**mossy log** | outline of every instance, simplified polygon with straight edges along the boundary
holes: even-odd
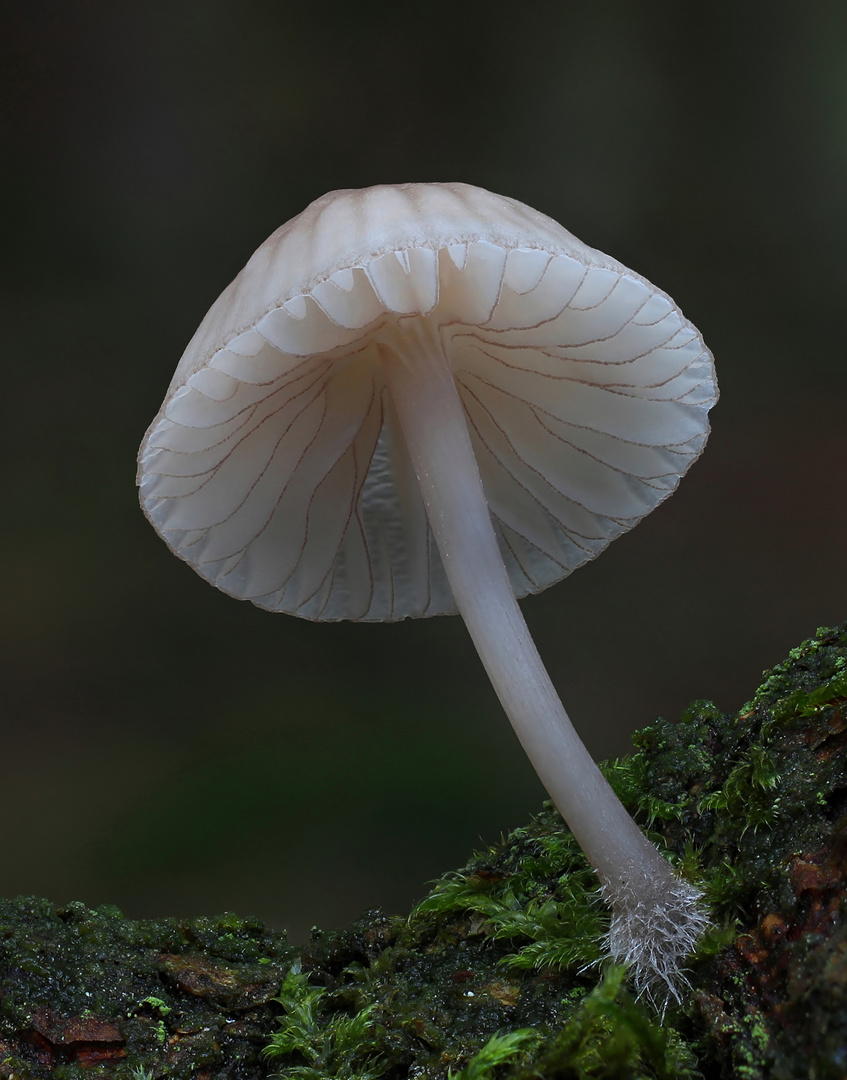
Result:
[[[250,1080],[275,1075],[300,1080],[529,1080],[565,1078],[737,1078],[745,1080],[843,1079],[847,1074],[847,704],[847,627],[822,630],[766,675],[752,699],[733,717],[697,701],[676,724],[661,720],[635,736],[636,753],[604,767],[623,801],[687,878],[703,887],[715,925],[692,960],[680,1001],[635,1000],[623,970],[602,960],[607,916],[597,897],[596,880],[552,807],[439,882],[409,917],[372,912],[344,931],[314,934],[309,946],[297,950],[257,921],[232,915],[191,920],[131,921],[114,908],[59,907],[32,897],[0,902],[0,1078]]]

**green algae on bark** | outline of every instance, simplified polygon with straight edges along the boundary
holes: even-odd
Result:
[[[263,1075],[259,1054],[275,1021],[275,1008],[269,1004],[295,955],[282,934],[268,932],[259,921],[229,914],[212,918],[131,921],[111,906],[91,910],[78,902],[62,907],[32,897],[0,902],[0,1076],[6,1080],[75,1080],[108,1077],[125,1080],[143,1077],[226,1077],[235,1080]]]
[[[685,877],[705,888],[715,926],[689,964],[690,989],[665,1012],[630,992],[623,969],[601,959],[608,920],[588,864],[552,806],[439,882],[407,918],[372,912],[342,931],[315,934],[307,947],[295,950],[255,921],[235,918],[132,923],[112,909],[57,908],[45,901],[19,900],[0,906],[0,1078],[172,1077],[176,1080],[251,1080],[275,1075],[293,1080],[547,1080],[599,1077],[641,1080],[732,1077],[741,1080],[842,1079],[847,1073],[847,932],[844,925],[847,848],[847,628],[821,631],[766,675],[755,695],[736,715],[725,715],[709,702],[695,702],[676,724],[661,719],[635,736],[636,753],[603,767],[617,793]]]

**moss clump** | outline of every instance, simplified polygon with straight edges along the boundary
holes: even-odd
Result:
[[[326,987],[326,1016],[368,1010],[370,1066],[375,1075],[440,1077],[479,1055],[493,1035],[529,1028],[539,1038],[496,1070],[500,1080],[536,1077],[695,1077],[702,1073],[760,1080],[847,1076],[847,938],[843,938],[847,832],[847,628],[821,630],[765,676],[756,696],[735,715],[724,714],[709,702],[695,702],[677,724],[662,720],[636,735],[636,753],[604,767],[620,797],[686,877],[704,887],[716,925],[690,963],[691,994],[661,1019],[648,1003],[633,1000],[619,968],[603,969],[599,959],[608,916],[596,900],[596,880],[553,807],[440,881],[405,921],[370,917],[342,933],[317,937],[301,959],[311,984]],[[290,1068],[301,1059],[283,1052],[275,1061]]]
[[[689,966],[690,992],[664,1014],[628,990],[624,969],[603,962],[601,952],[608,923],[591,870],[553,807],[441,880],[407,918],[372,912],[341,932],[315,933],[308,947],[295,951],[254,922],[234,919],[131,923],[109,909],[57,908],[42,901],[19,901],[0,907],[0,1077],[133,1076],[138,1069],[177,1080],[277,1076],[297,1080],[547,1080],[733,1077],[754,1080],[835,1079],[847,1075],[847,933],[844,928],[847,837],[847,628],[820,631],[764,677],[763,684],[737,715],[725,715],[708,702],[695,702],[676,725],[662,720],[636,735],[636,753],[604,767],[619,795],[684,876],[706,889],[715,925]]]

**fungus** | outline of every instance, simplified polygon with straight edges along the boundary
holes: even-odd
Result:
[[[183,354],[160,411],[140,446],[139,486],[145,514],[172,550],[222,591],[266,608],[317,620],[390,620],[460,611],[504,709],[544,785],[596,871],[613,914],[607,950],[630,966],[640,989],[663,984],[674,994],[680,966],[708,923],[695,888],[679,878],[626,812],[578,737],[543,666],[515,598],[544,589],[593,557],[668,496],[706,443],[709,411],[717,396],[712,359],[699,334],[668,296],[620,263],[585,245],[548,217],[514,200],[460,183],[386,186],[329,193],[271,235],[212,307]]]

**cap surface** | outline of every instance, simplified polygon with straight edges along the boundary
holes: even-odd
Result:
[[[145,436],[139,455],[139,484],[144,512],[172,549],[223,591],[268,608],[316,619],[390,620],[455,610],[381,370],[377,344],[408,319],[428,319],[435,325],[461,397],[501,551],[517,596],[541,590],[593,557],[669,495],[707,441],[709,409],[717,397],[712,358],[699,335],[669,297],[614,260],[580,242],[552,219],[518,202],[463,184],[410,184],[330,193],[271,235],[213,306],[185,351],[158,415]]]

